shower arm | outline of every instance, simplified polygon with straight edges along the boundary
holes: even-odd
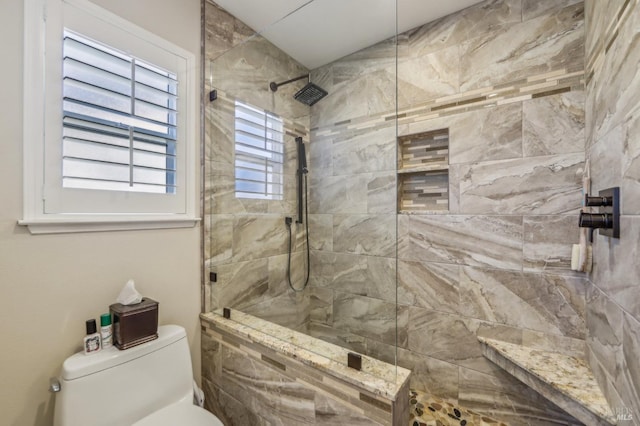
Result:
[[[310,78],[310,74],[306,74],[280,83],[271,82],[269,86],[271,90],[271,91],[276,92],[279,86],[285,85],[305,78],[309,79]]]

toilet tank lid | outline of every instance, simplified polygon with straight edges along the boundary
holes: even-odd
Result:
[[[109,348],[93,354],[86,355],[82,352],[78,352],[65,360],[62,367],[61,378],[64,380],[73,380],[108,369],[126,362],[139,358],[187,337],[184,328],[176,325],[163,325],[158,328],[158,339],[134,347],[126,350],[120,350],[114,347]]]

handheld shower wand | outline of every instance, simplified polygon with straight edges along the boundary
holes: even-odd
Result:
[[[303,191],[303,181],[304,176],[306,184],[306,175],[308,171],[306,160],[306,153],[305,146],[301,137],[296,137],[295,139],[297,146],[298,161],[297,180],[298,204],[298,215],[296,223],[303,223]],[[306,200],[306,193],[305,198]]]
[[[291,278],[292,233],[292,221],[290,217],[285,217],[285,223],[288,229],[289,233],[287,272],[287,277],[290,288],[296,292],[300,292],[304,290],[309,282],[310,274],[310,256],[309,233],[308,214],[307,191],[307,176],[308,170],[306,160],[306,155],[305,146],[301,137],[296,137],[295,140],[297,145],[298,163],[297,177],[298,185],[298,217],[296,222],[301,224],[305,221],[306,247],[306,277],[302,288],[298,289],[294,287]],[[303,199],[304,201],[304,218],[307,219],[303,221]]]

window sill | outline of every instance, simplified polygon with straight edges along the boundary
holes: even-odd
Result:
[[[27,226],[31,234],[49,234],[72,233],[118,231],[184,228],[194,227],[201,219],[199,218],[169,218],[165,217],[151,218],[140,218],[125,217],[114,219],[78,219],[70,218],[48,219],[25,219],[17,221],[19,225]]]

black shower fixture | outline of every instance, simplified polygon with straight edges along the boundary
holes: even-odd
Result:
[[[276,92],[279,86],[285,85],[305,78],[308,78],[308,83],[294,95],[294,98],[300,102],[309,106],[313,105],[326,96],[329,93],[315,84],[310,82],[310,74],[306,74],[280,83],[271,82],[269,86],[272,92]]]

